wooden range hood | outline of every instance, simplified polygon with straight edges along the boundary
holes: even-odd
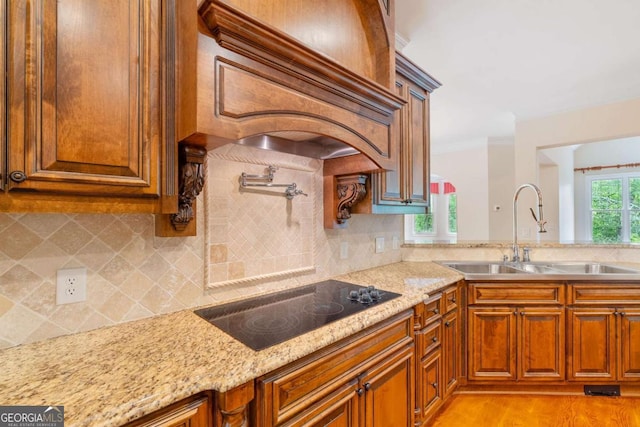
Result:
[[[310,141],[326,141],[354,149],[358,154],[333,159],[325,172],[325,213],[331,200],[330,215],[335,219],[339,203],[336,176],[394,168],[397,147],[394,115],[406,102],[392,92],[395,57],[392,0],[326,0],[322,2],[310,2],[306,0],[284,0],[276,2],[257,2],[253,0],[201,0],[198,5],[199,25],[197,38],[197,99],[178,103],[180,109],[177,134],[183,145],[202,150],[202,162],[206,151],[231,143],[239,143],[263,136],[277,137],[279,142],[306,143]]]

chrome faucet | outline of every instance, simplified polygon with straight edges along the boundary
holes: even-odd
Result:
[[[532,208],[530,208],[531,213],[539,228],[538,233],[546,233],[545,226],[546,222],[543,218],[543,213],[542,194],[540,189],[536,185],[529,183],[519,186],[514,195],[513,204],[513,243],[512,250],[513,248],[512,262],[520,262],[520,256],[517,235],[518,231],[517,216],[517,202],[519,194],[523,189],[528,187],[535,191],[538,199],[538,215],[535,214]],[[526,257],[528,262],[528,252]]]

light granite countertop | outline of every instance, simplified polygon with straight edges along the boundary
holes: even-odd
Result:
[[[361,285],[373,285],[381,289],[399,293],[403,296],[381,304],[264,350],[257,352],[242,344],[188,310],[11,348],[0,351],[0,405],[63,405],[65,409],[65,426],[111,426],[120,425],[205,390],[226,391],[243,384],[413,306],[442,287],[462,279],[462,275],[431,262],[401,262],[381,267],[345,274],[334,279]]]

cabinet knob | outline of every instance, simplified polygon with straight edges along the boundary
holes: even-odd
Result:
[[[433,388],[436,388],[437,390],[438,384],[439,383],[435,382],[431,384]]]
[[[525,316],[525,312],[523,311],[521,311],[520,314],[521,316]]]
[[[436,308],[431,311],[435,314],[439,314],[439,310],[440,309]]]
[[[365,383],[364,387],[366,391],[370,390],[371,388],[371,383],[367,382],[368,383]]]
[[[457,298],[453,297],[452,298],[448,300],[452,303],[456,303],[456,299]]]
[[[363,388],[358,388],[356,391],[356,393],[359,395],[357,396],[362,396],[364,392]]]
[[[619,312],[620,316],[624,316],[627,314],[624,312],[620,312],[620,314]]]
[[[517,310],[514,310],[513,315],[517,315],[518,314]]]
[[[26,180],[27,178],[26,174],[24,172],[20,171],[14,171],[10,173],[9,177],[12,181],[16,183],[20,183]]]
[[[435,335],[432,339],[432,343],[433,341],[434,343],[438,341],[438,339]]]
[[[448,320],[446,323],[445,321],[445,326],[448,327],[450,326],[450,322]]]

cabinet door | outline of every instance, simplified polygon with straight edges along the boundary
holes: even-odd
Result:
[[[568,309],[569,318],[567,335],[569,340],[568,363],[568,379],[573,380],[614,380],[616,375],[615,368],[615,318],[613,309],[595,309],[582,308],[578,309]]]
[[[190,399],[153,414],[148,415],[144,419],[128,424],[127,427],[209,427],[213,425],[211,410],[212,404],[207,396],[194,399]]]
[[[411,206],[428,206],[429,204],[429,144],[429,93],[416,85],[410,83],[408,87],[408,128],[407,153],[408,157],[405,157],[407,161],[406,176],[407,174],[407,196],[411,202]]]
[[[357,427],[359,424],[359,397],[356,391],[358,386],[357,381],[355,380],[333,393],[325,399],[292,419],[279,425],[283,427],[305,426],[306,427]]]
[[[6,125],[6,116],[7,112],[6,107],[6,87],[4,78],[2,78],[0,86],[0,191],[4,190],[4,184],[6,177],[5,165],[6,159],[6,138],[7,134]],[[7,26],[6,5],[6,1],[0,1],[0,26],[3,30],[0,33],[0,72],[4,77],[6,74],[6,30]]]
[[[16,0],[8,3],[8,103],[9,113],[8,186],[10,191],[41,191],[57,193],[126,196],[159,196],[158,178],[161,112],[160,92],[161,0],[68,0],[64,1]]]
[[[468,327],[469,332],[468,343],[468,351],[469,379],[478,380],[516,380],[516,322],[517,318],[513,308],[505,307],[497,307],[495,308],[469,308]]]
[[[442,365],[441,367],[442,357],[441,349],[437,349],[418,363],[416,395],[418,400],[416,404],[416,415],[421,418],[415,422],[422,422],[427,419],[439,408],[443,401],[443,384],[441,379]]]
[[[460,375],[460,330],[457,309],[446,315],[443,319],[443,364],[444,394],[445,398],[454,391],[458,383],[458,378]]]
[[[362,385],[364,402],[363,413],[366,427],[413,427],[414,413],[414,349],[412,345],[396,353],[365,374],[360,381]]]
[[[406,142],[406,136],[408,133],[408,117],[406,113],[406,106],[395,113],[395,120],[399,126],[395,126],[396,133],[395,138],[397,146],[397,150],[396,169],[380,173],[375,180],[379,187],[378,203],[399,205],[404,203],[407,197],[405,193],[406,179],[405,160],[408,156]],[[396,74],[395,87],[396,94],[406,100],[410,82],[401,76]]]
[[[535,307],[533,308],[522,308],[518,310],[520,320],[519,329],[520,344],[518,361],[519,371],[518,379],[523,380],[530,380],[537,381],[550,380],[561,381],[565,379],[565,352],[564,309],[560,307],[541,308]]]
[[[619,324],[619,342],[620,356],[618,362],[618,379],[623,380],[633,380],[637,381],[640,377],[640,309],[632,309],[624,308],[618,310],[619,315],[617,315]]]

